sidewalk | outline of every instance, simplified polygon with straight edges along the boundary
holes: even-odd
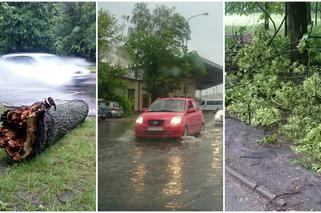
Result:
[[[283,207],[279,207],[269,202],[264,210],[321,210],[321,175],[309,171],[300,166],[295,165],[291,165],[291,161],[301,157],[290,150],[291,142],[282,141],[275,145],[261,145],[256,142],[264,137],[264,131],[258,128],[254,128],[237,120],[225,118],[225,157],[226,165],[232,167],[240,173],[259,184],[264,186],[274,193],[280,198],[284,199],[287,204]],[[231,199],[227,199],[226,208],[228,210],[230,205],[233,206]],[[227,195],[229,189],[227,181],[226,185]]]

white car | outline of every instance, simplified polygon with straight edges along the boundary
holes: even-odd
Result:
[[[1,80],[5,83],[12,83],[14,84],[28,82],[32,82],[35,84],[41,83],[50,86],[77,85],[88,79],[90,72],[87,68],[90,64],[87,62],[82,64],[76,63],[74,59],[69,59],[57,56],[52,54],[42,53],[15,53],[13,54],[8,54],[0,56],[0,82]],[[78,63],[80,60],[86,61],[82,59],[78,59]],[[88,65],[86,68],[86,63]]]
[[[214,120],[215,122],[219,122],[219,123],[223,122],[224,112],[224,110],[219,110],[215,113]]]
[[[223,100],[221,99],[204,99],[206,100],[202,100],[201,105],[202,110],[205,111],[213,111],[222,110],[223,108]]]

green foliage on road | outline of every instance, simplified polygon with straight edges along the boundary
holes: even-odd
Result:
[[[320,134],[321,112],[321,83],[320,54],[319,50],[321,41],[310,36],[320,31],[321,26],[314,26],[308,34],[303,35],[300,41],[295,45],[294,49],[290,49],[289,39],[280,33],[273,35],[269,34],[270,32],[265,30],[263,25],[259,25],[253,34],[250,42],[245,44],[237,43],[238,47],[232,50],[237,52],[230,55],[232,64],[227,71],[226,84],[226,103],[227,109],[243,121],[248,122],[255,126],[267,127],[272,126],[277,127],[275,133],[262,140],[261,143],[273,143],[277,141],[275,134],[282,134],[291,139],[294,144],[293,149],[297,152],[303,153],[309,159],[310,167],[317,171],[321,171],[321,148],[320,144],[321,138]],[[307,52],[294,62],[290,55],[292,51]],[[230,49],[235,43],[230,41],[226,54],[228,55]]]
[[[96,7],[94,2],[70,2],[62,3],[40,2],[2,2],[0,5],[0,54],[15,52],[46,52],[55,53],[60,55],[73,56],[80,56],[95,62],[96,40],[96,21]]]
[[[96,125],[95,118],[87,118],[84,122],[65,136],[55,144],[39,155],[31,159],[19,163],[13,162],[9,159],[2,149],[0,155],[0,211],[12,211],[16,210],[31,211],[96,211]]]

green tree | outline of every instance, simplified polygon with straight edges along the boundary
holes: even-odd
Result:
[[[107,11],[103,9],[100,9],[98,15],[98,45],[99,49],[98,60],[98,96],[107,100],[118,101],[123,108],[125,113],[128,114],[132,111],[132,104],[130,100],[126,97],[126,91],[127,87],[126,83],[123,78],[128,71],[128,64],[122,63],[124,58],[122,56],[121,52],[128,52],[120,43],[122,42],[120,33],[121,29],[117,22],[116,18]]]
[[[308,8],[308,3],[306,2],[287,2],[288,16],[287,15],[288,21],[288,28],[287,28],[290,47],[295,51],[290,51],[290,57],[293,62],[297,60],[302,60],[305,65],[307,62],[307,52],[305,51],[301,54],[296,48],[297,44],[298,46],[299,41],[308,30]]]
[[[7,53],[7,52],[26,51],[50,51],[52,48],[54,39],[51,30],[54,27],[52,19],[57,14],[59,9],[56,3],[51,3],[51,4],[39,2],[5,2],[0,4],[0,52]]]
[[[166,97],[168,93],[178,88],[183,78],[192,76],[192,74],[201,75],[206,72],[204,65],[199,63],[197,71],[192,69],[194,62],[199,62],[197,53],[187,53],[187,48],[184,44],[190,35],[190,31],[188,23],[184,17],[175,12],[175,8],[168,8],[164,5],[158,6],[151,12],[146,3],[137,3],[134,7],[130,21],[131,25],[128,31],[129,33],[126,45],[134,51],[134,70],[137,76],[141,76],[146,83],[146,90],[150,92],[153,100],[159,97]]]
[[[56,28],[54,32],[56,36],[55,43],[55,50],[60,54],[65,55],[69,55],[85,57],[92,61],[95,61],[96,45],[96,6],[95,2],[70,2],[66,3],[61,3],[60,6],[62,11],[62,15],[56,18]]]
[[[57,53],[61,55],[69,55],[80,56],[95,61],[96,43],[96,32],[95,28],[96,12],[94,2],[86,2],[76,3],[72,2],[64,3],[38,2],[1,2],[0,7],[0,53],[19,52],[48,52]]]

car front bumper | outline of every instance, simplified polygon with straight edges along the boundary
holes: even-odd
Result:
[[[184,126],[178,125],[163,125],[163,130],[157,131],[151,131],[149,130],[149,126],[145,124],[136,124],[135,129],[135,136],[138,138],[181,138],[184,132]]]

